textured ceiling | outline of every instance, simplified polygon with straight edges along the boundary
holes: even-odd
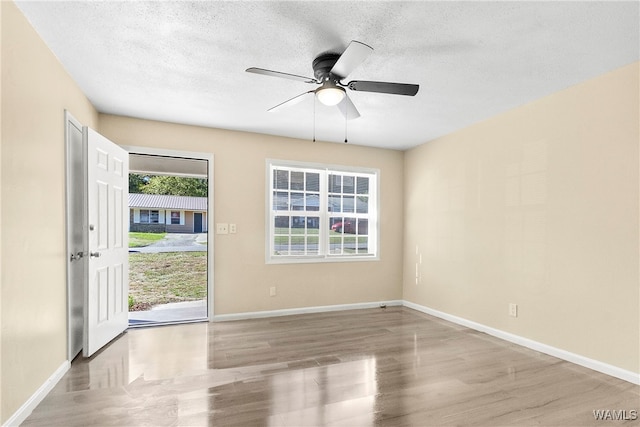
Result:
[[[267,109],[315,87],[304,83],[247,73],[243,70],[251,66],[313,77],[312,61],[318,54],[329,51],[342,52],[352,39],[374,47],[374,51],[346,80],[374,80],[420,84],[420,92],[414,97],[358,92],[348,92],[362,117],[348,122],[348,140],[353,144],[400,149],[415,146],[639,59],[639,2],[372,2],[217,1],[203,2],[16,2],[19,7],[99,112],[157,120],[310,139],[314,132],[314,104],[312,95],[293,107],[269,114]],[[315,106],[315,133],[318,140],[341,142],[345,139],[345,120],[336,107]]]

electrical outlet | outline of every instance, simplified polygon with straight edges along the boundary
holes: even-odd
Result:
[[[237,232],[237,228],[235,223],[231,223],[230,225],[229,223],[229,233],[231,234],[235,234]]]
[[[273,286],[271,287],[270,288],[270,293],[269,293],[271,297],[277,296],[276,295],[276,288],[277,287]]]
[[[509,303],[509,315],[512,317],[517,317],[518,315],[518,308],[517,304],[513,303]]]
[[[219,234],[228,234],[229,232],[229,228],[227,223],[218,223],[216,227],[216,233]]]

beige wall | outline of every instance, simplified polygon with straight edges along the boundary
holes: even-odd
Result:
[[[223,314],[387,300],[401,298],[402,258],[402,228],[403,152],[340,144],[316,142],[255,134],[164,123],[100,114],[100,132],[116,143],[128,146],[140,146],[209,153],[214,153],[214,217],[216,222],[237,223],[237,234],[215,235],[215,315]],[[265,265],[265,167],[268,158],[379,168],[381,172],[381,230],[380,261],[307,264]],[[270,286],[277,286],[277,297],[269,297]]]
[[[67,352],[64,207],[64,108],[84,124],[92,126],[119,144],[213,153],[215,157],[215,187],[214,212],[216,221],[238,224],[238,234],[215,236],[215,312],[220,314],[397,299],[407,300],[639,373],[639,281],[638,64],[626,67],[407,152],[399,152],[178,125],[98,114],[11,1],[0,2],[1,42],[0,173],[0,423],[6,421],[65,362]],[[379,168],[381,172],[381,260],[376,262],[282,265],[264,264],[265,158],[286,159]],[[520,305],[519,318],[506,315],[509,301]],[[278,296],[268,297],[270,286],[278,286]]]
[[[67,359],[65,223],[64,108],[68,109],[80,122],[96,127],[98,114],[13,3],[1,1],[2,56],[1,61],[2,113],[1,180],[1,274],[0,279],[1,303],[1,357],[0,376],[2,380],[0,422],[5,422]]]
[[[635,63],[431,142],[405,153],[405,230],[403,299],[635,372],[640,372],[639,245],[639,66]],[[508,316],[508,303],[518,303],[518,318]]]

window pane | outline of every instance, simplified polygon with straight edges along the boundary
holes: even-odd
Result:
[[[315,193],[311,193],[306,195],[306,210],[311,211],[319,211],[320,199],[320,195]]]
[[[274,170],[274,180],[275,188],[278,189],[288,189],[289,187],[289,171],[283,170]]]
[[[342,176],[340,175],[335,175],[331,174],[328,178],[328,191],[332,193],[340,193],[342,188],[341,186],[341,182]]]
[[[356,253],[356,247],[357,249],[356,240],[356,236],[354,235],[346,235],[343,239],[343,253],[346,254],[352,254]]]
[[[337,233],[342,233],[344,229],[344,218],[338,217],[336,218],[331,218],[331,230]]]
[[[354,197],[352,196],[343,196],[343,212],[353,213],[355,208],[354,203]]]
[[[319,188],[320,184],[320,174],[318,173],[306,173],[306,191],[317,192],[321,191],[320,190]]]
[[[289,236],[280,236],[276,235],[275,237],[274,235],[274,255],[289,255]]]
[[[149,223],[149,210],[140,210],[140,222],[143,223]]]
[[[273,203],[273,209],[276,210],[288,210],[288,192],[275,192],[274,190]]]
[[[355,234],[356,232],[356,227],[357,223],[355,218],[345,218],[344,222],[343,223],[343,233]]]
[[[333,195],[328,197],[328,211],[331,212],[341,212],[341,197],[339,196],[333,196]]]
[[[291,217],[292,222],[291,223],[291,234],[304,234],[305,232],[305,227],[306,217],[302,216],[295,216]]]
[[[316,235],[312,236],[308,236],[307,239],[307,254],[310,255],[315,255],[319,254],[319,237]]]
[[[157,210],[153,210],[151,211],[150,212],[150,223],[158,223],[159,221],[159,211]]]
[[[332,254],[341,254],[342,252],[342,237],[340,236],[331,236],[330,238],[330,242],[329,253]]]
[[[304,194],[302,193],[291,193],[291,210],[298,211],[304,210]]]
[[[291,189],[294,190],[304,190],[304,172],[296,172],[292,171],[291,174]]]
[[[357,194],[369,194],[369,178],[367,177],[357,177]]]
[[[351,176],[343,176],[343,193],[352,194],[354,194],[355,189],[354,180],[355,182],[355,177]]]
[[[367,235],[368,233],[368,219],[358,219],[357,234],[362,235]]]
[[[305,253],[305,237],[303,236],[292,236],[290,242],[291,240],[290,249],[290,254],[293,255],[304,255]]]
[[[318,235],[319,233],[320,218],[318,217],[307,217],[307,233],[310,234]]]
[[[274,222],[275,234],[289,234],[289,230],[290,218],[289,216],[277,216],[274,218]]]
[[[356,201],[356,212],[359,213],[368,213],[369,211],[368,207],[369,197],[367,196],[357,196]]]
[[[357,253],[360,254],[367,254],[369,253],[368,248],[368,237],[364,236],[358,236],[358,244]]]

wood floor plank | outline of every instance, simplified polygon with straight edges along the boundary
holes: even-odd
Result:
[[[640,416],[640,387],[401,306],[384,309],[357,310],[216,323],[203,323],[130,330],[92,358],[76,360],[61,381],[25,421],[24,426],[198,426],[202,425],[275,426],[427,426],[458,425],[481,426],[548,425],[560,426],[603,425],[604,421],[594,419],[594,409],[624,411],[628,419],[615,421],[615,425],[639,425],[633,411]]]

